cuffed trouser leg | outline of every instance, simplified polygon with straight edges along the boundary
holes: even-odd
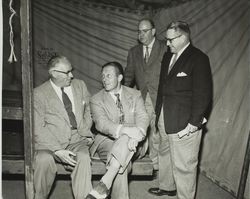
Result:
[[[145,103],[145,107],[148,115],[150,119],[150,124],[148,130],[148,136],[149,158],[152,160],[154,169],[157,170],[159,169],[158,161],[159,143],[159,136],[156,132],[155,123],[155,113],[153,104],[151,99],[149,93],[147,93]]]
[[[112,199],[129,199],[128,182],[128,177],[127,179],[128,172],[128,168],[126,168],[123,173],[118,173],[114,180],[112,187],[111,196]],[[106,163],[109,155],[113,147],[114,143],[114,141],[109,139],[106,139],[98,146],[97,151],[99,155],[100,159]]]
[[[118,173],[113,183],[111,195],[111,199],[129,199],[128,181],[128,179],[127,175],[128,175],[127,169],[122,173]]]
[[[51,151],[47,150],[38,150],[40,151],[36,151],[35,157],[34,168],[34,183],[35,195],[35,199],[46,199],[48,196],[55,178],[57,170],[57,167]]]
[[[196,187],[197,168],[198,162],[198,157],[202,132],[200,130],[194,133],[193,133],[188,136],[185,136],[179,139],[177,134],[169,134],[169,140],[171,152],[171,156],[173,167],[173,172],[175,181],[177,188],[177,193],[178,199],[195,199]]]
[[[158,123],[159,134],[160,136],[159,155],[159,188],[165,190],[171,191],[176,189],[176,187],[173,174],[173,169],[171,157],[170,148],[169,138],[167,133],[165,131],[163,116],[163,110],[161,110],[161,112]]]

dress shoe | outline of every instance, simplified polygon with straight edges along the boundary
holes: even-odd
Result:
[[[150,188],[148,191],[149,193],[157,196],[164,196],[162,195],[175,196],[176,194],[176,190],[172,190],[170,191],[164,190],[157,188]]]

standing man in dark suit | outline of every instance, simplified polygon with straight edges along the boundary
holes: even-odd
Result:
[[[165,43],[159,40],[155,37],[156,31],[153,20],[147,19],[143,19],[139,21],[138,28],[138,38],[140,43],[129,50],[128,55],[127,62],[127,66],[125,70],[125,85],[132,87],[135,85],[141,92],[142,96],[144,100],[145,106],[150,119],[149,137],[149,155],[153,163],[154,169],[157,170],[161,165],[158,166],[158,154],[159,136],[156,135],[155,122],[155,107],[158,87],[160,72],[161,61],[166,49]]]
[[[167,182],[168,186],[166,187],[151,188],[149,192],[155,195],[174,195],[177,187],[178,199],[194,199],[196,190],[196,181],[198,158],[202,131],[201,127],[204,122],[205,113],[211,101],[212,91],[212,81],[209,57],[191,44],[190,37],[190,30],[188,24],[184,22],[178,21],[169,24],[166,33],[166,38],[167,46],[171,49],[163,57],[156,108],[156,123],[158,126],[161,138],[160,149],[161,153],[166,155],[161,157],[159,161],[165,162],[165,169],[159,172],[165,172],[165,178],[159,180]]]
[[[128,180],[127,178],[129,165],[134,154],[137,150],[138,143],[144,139],[146,135],[146,131],[149,124],[148,117],[141,94],[138,90],[123,86],[121,84],[123,77],[123,67],[117,62],[108,62],[102,68],[102,80],[104,88],[91,98],[91,111],[96,128],[99,132],[96,136],[93,144],[91,148],[91,154],[97,152],[99,156],[107,165],[107,171],[98,184],[85,199],[102,199],[107,197],[112,186],[111,199],[129,199],[128,184]]]
[[[56,162],[64,165],[68,169],[72,170],[71,176],[73,192],[75,199],[83,199],[92,188],[91,181],[91,172],[89,148],[92,142],[92,134],[90,130],[92,122],[89,103],[90,95],[85,84],[82,80],[73,79],[72,66],[68,59],[63,56],[56,56],[51,58],[48,64],[48,70],[50,79],[38,87],[34,89],[34,132],[35,148],[34,171],[34,177],[35,199],[46,199],[48,196],[57,172],[57,167]]]

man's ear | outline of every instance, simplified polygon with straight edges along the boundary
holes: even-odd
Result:
[[[118,76],[118,81],[121,82],[123,78],[123,76],[124,75],[120,74]]]
[[[154,27],[152,30],[152,34],[154,37],[156,33],[156,29]]]
[[[55,78],[56,76],[56,72],[52,70],[50,71],[49,72],[50,77]]]

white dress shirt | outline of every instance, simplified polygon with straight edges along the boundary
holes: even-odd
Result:
[[[71,86],[67,86],[69,87],[64,87],[64,91],[68,96],[72,104],[72,110],[75,115],[75,106],[74,101],[73,94]],[[61,88],[54,84],[52,80],[50,78],[50,82],[57,95],[63,104],[62,96],[62,93]]]
[[[144,45],[143,46],[143,57],[145,57],[146,51],[146,47],[148,47],[149,57],[152,51],[153,45],[155,41],[155,39],[154,37],[152,41],[148,46]]]

